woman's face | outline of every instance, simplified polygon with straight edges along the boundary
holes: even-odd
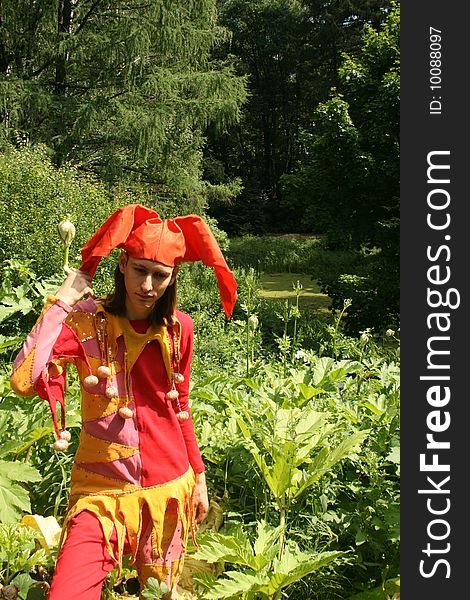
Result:
[[[126,295],[126,315],[129,320],[138,320],[148,318],[153,310],[157,301],[164,293],[169,285],[173,284],[179,267],[171,267],[158,262],[142,259],[134,258],[123,252],[120,257],[119,266],[121,272],[124,276]]]

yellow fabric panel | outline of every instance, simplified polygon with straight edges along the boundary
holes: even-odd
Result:
[[[81,341],[85,341],[94,338],[96,334],[95,321],[95,314],[72,310],[64,322],[74,330]]]
[[[117,397],[109,399],[105,396],[99,395],[93,395],[82,388],[82,416],[83,422],[89,421],[108,416],[117,412],[119,406],[123,404],[123,400]]]
[[[86,509],[96,515],[102,526],[108,551],[118,562],[120,571],[122,567],[123,550],[126,534],[131,547],[132,561],[136,560],[140,539],[142,523],[142,513],[144,505],[148,505],[153,525],[152,536],[155,541],[154,549],[154,560],[162,557],[163,553],[162,543],[163,539],[164,517],[169,499],[174,499],[177,504],[179,517],[182,522],[183,536],[184,541],[192,528],[194,536],[192,497],[195,481],[195,476],[193,471],[190,467],[184,475],[167,483],[147,488],[139,488],[129,491],[111,491],[107,493],[71,497],[70,507],[64,521],[61,540],[59,547],[64,543],[66,537],[68,525],[72,517]],[[116,530],[118,541],[118,553],[117,557],[112,549],[109,541],[113,526]],[[90,476],[96,477],[94,473]]]
[[[80,444],[75,457],[75,463],[79,464],[84,463],[104,463],[133,456],[139,452],[139,448],[131,447],[111,442],[97,438],[91,435],[86,431],[83,428],[80,435]]]
[[[102,494],[126,492],[141,489],[140,487],[122,480],[112,479],[91,471],[79,466],[75,465],[73,466],[71,480],[70,503],[71,506],[78,497],[87,494]]]
[[[151,326],[148,332],[141,334],[135,331],[126,319],[117,316],[117,320],[120,334],[124,335],[126,350],[127,350],[128,368],[130,371],[143,350],[149,342],[154,340],[159,342],[161,348],[163,360],[169,377],[171,373],[170,360],[170,347],[165,326]],[[118,331],[116,328],[115,332],[117,335]]]
[[[10,383],[14,392],[21,396],[31,396],[36,394],[32,379],[32,371],[34,363],[34,359],[36,351],[36,347],[33,348],[16,370],[10,375]]]

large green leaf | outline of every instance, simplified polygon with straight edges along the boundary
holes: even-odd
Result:
[[[29,482],[35,482],[41,479],[40,473],[32,466],[16,461],[0,461],[0,480],[3,478],[14,481]]]
[[[281,527],[273,527],[263,520],[258,522],[257,531],[257,538],[254,544],[254,552],[256,556],[262,555],[269,561],[273,560],[278,550],[278,546],[277,542],[279,538],[281,530]]]
[[[330,357],[321,357],[318,361],[313,371],[312,378],[313,383],[316,387],[320,387],[326,390],[334,390],[337,383],[345,379],[349,374],[354,373],[361,369],[362,367],[361,363],[351,360],[336,361]]]
[[[9,523],[13,523],[17,521],[23,511],[30,512],[30,502],[28,493],[26,489],[15,482],[32,482],[41,480],[41,475],[37,470],[30,466],[16,461],[10,462],[0,460],[0,522]]]
[[[238,598],[243,594],[252,591],[257,591],[270,580],[267,574],[253,574],[237,571],[225,572],[226,577],[219,579],[211,590],[204,593],[204,597],[208,600],[220,600],[233,597]]]
[[[32,309],[33,306],[31,301],[26,297],[24,288],[21,286],[12,290],[12,293],[5,295],[1,298],[0,307],[0,323],[17,312],[21,312],[25,314],[29,313]]]
[[[281,560],[275,560],[273,564],[274,573],[270,578],[268,585],[258,589],[270,597],[280,590],[298,581],[307,575],[321,568],[345,554],[346,553],[337,551],[312,554],[308,554],[300,552],[292,553],[287,548]]]
[[[209,531],[203,534],[200,539],[198,551],[193,555],[196,560],[205,560],[210,563],[222,561],[249,567],[256,571],[264,567],[267,561],[263,555],[256,556],[246,534],[239,528],[234,535],[227,535]]]
[[[7,523],[15,523],[21,515],[23,511],[29,512],[31,508],[29,496],[26,490],[17,484],[0,479],[0,522]]]
[[[0,456],[8,454],[20,454],[27,451],[31,446],[45,438],[53,432],[53,426],[41,426],[35,428],[28,433],[25,438],[18,440],[8,442],[0,448]]]
[[[364,430],[355,433],[342,440],[335,448],[331,449],[324,447],[314,458],[309,468],[310,475],[294,493],[294,497],[298,496],[309,487],[322,477],[326,471],[333,467],[336,463],[350,455],[359,451],[362,443],[369,434],[369,430]]]

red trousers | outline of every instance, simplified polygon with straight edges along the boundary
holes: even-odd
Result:
[[[106,577],[118,563],[107,551],[101,526],[97,518],[90,512],[84,511],[73,517],[70,523],[66,540],[58,558],[48,597],[48,600],[100,600],[102,585]],[[181,531],[175,518],[169,520],[171,531],[167,535],[163,558],[154,562],[166,575],[166,582],[169,588],[176,587],[175,568],[179,573],[182,565],[181,560],[184,553],[184,545],[181,538]],[[141,543],[136,567],[142,584],[142,570],[145,574],[145,579],[151,574],[151,567],[151,524],[148,518],[148,513],[144,513],[144,524],[147,516],[147,526],[143,526]],[[117,553],[117,537],[114,531],[110,540],[113,551]],[[130,553],[130,548],[126,543],[123,554]]]

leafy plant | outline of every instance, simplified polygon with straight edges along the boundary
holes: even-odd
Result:
[[[40,473],[34,468],[29,465],[16,461],[15,462],[0,460],[0,522],[7,523],[15,523],[21,515],[23,511],[29,512],[31,509],[29,496],[28,492],[20,483],[40,481],[41,477]]]
[[[146,599],[151,600],[155,599],[162,598],[167,594],[169,590],[167,585],[163,582],[159,582],[156,578],[149,577],[144,588],[141,592],[141,596]]]
[[[261,520],[257,525],[257,538],[252,546],[249,541],[247,534],[241,527],[234,528],[229,535],[209,532],[203,536],[200,548],[194,557],[211,563],[222,561],[237,565],[240,569],[224,571],[224,577],[217,580],[210,574],[200,574],[193,577],[206,589],[202,596],[208,600],[219,600],[227,598],[255,598],[276,599],[281,597],[282,590],[308,575],[342,556],[342,552],[329,552],[307,553],[301,551],[296,543],[289,541],[286,546],[281,540],[282,527],[273,527]]]
[[[38,533],[31,528],[22,526],[17,524],[10,524],[0,523],[0,581],[5,585],[12,583],[16,583],[20,589],[20,598],[26,598],[27,589],[35,580],[27,574],[34,568],[40,565],[46,565],[50,564],[52,559],[43,548],[37,549],[37,543]]]

